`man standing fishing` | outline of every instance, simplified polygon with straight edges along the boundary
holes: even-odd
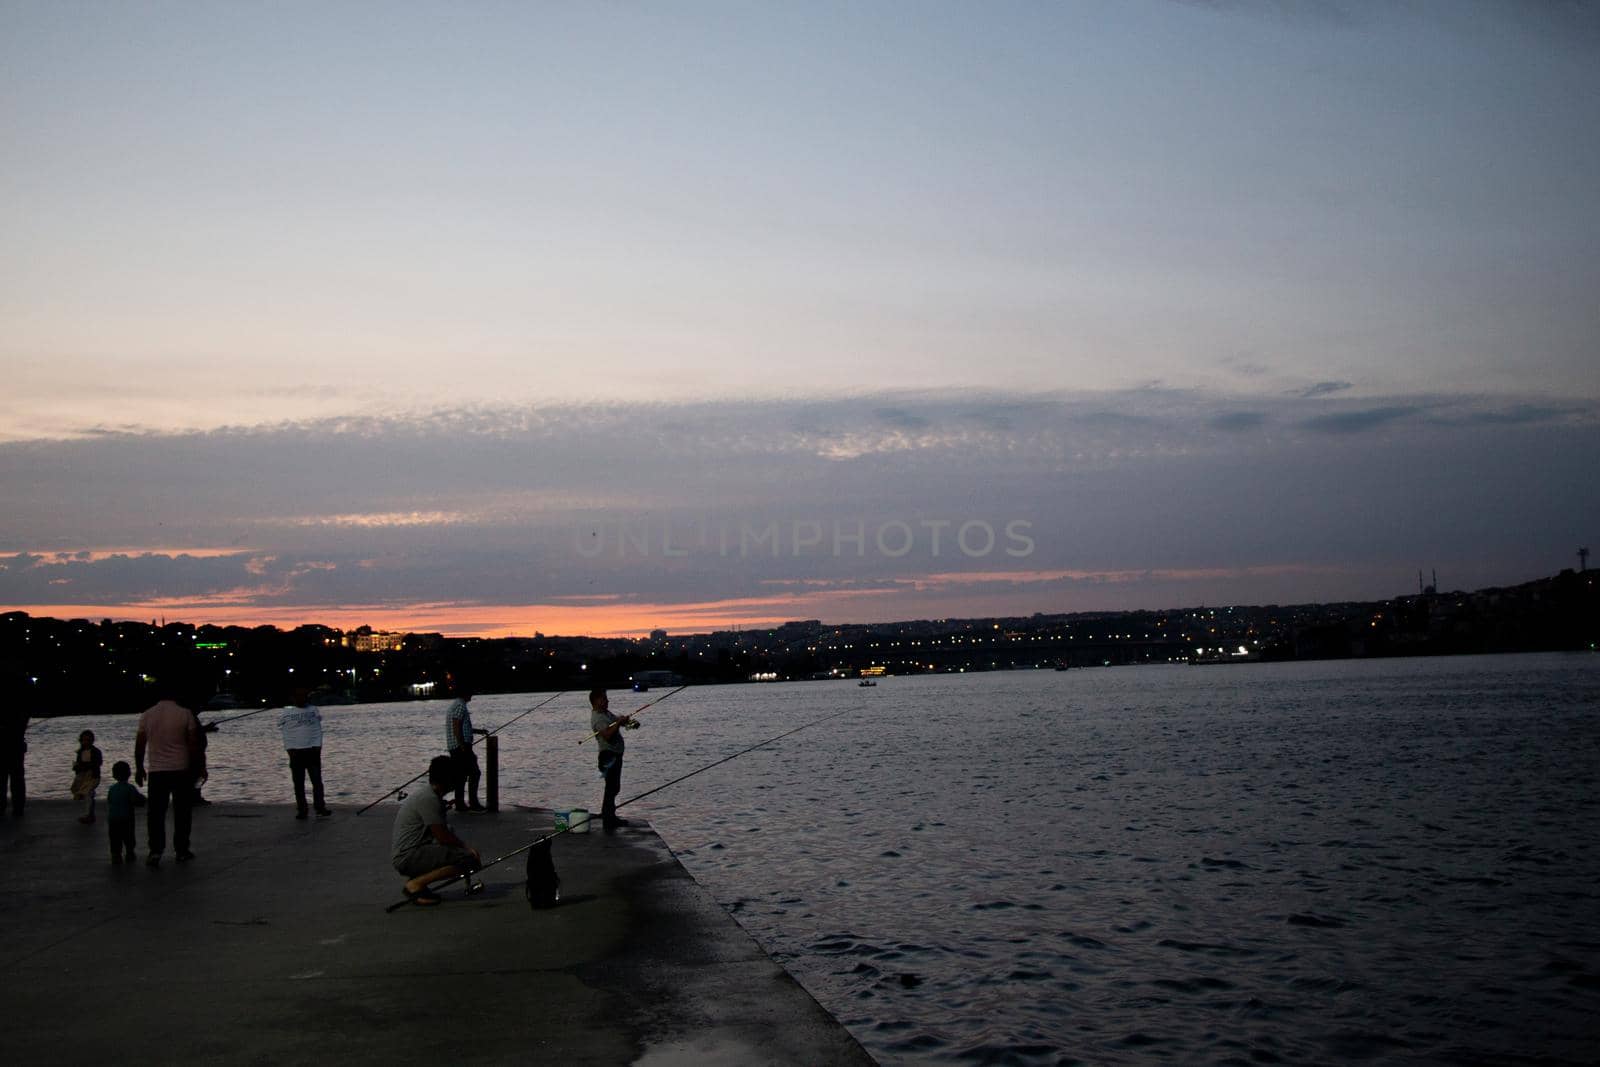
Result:
[[[633,726],[634,720],[628,716],[611,713],[605,688],[596,688],[590,692],[591,714],[591,728],[599,745],[598,768],[604,780],[604,789],[601,815],[604,832],[612,833],[619,827],[628,825],[628,821],[616,816],[616,799],[621,787],[621,777],[625,743],[621,730]]]
[[[456,835],[446,821],[444,794],[457,786],[456,765],[449,756],[437,756],[429,763],[428,788],[411,794],[403,801],[394,824],[392,839],[392,862],[396,871],[407,878],[402,891],[413,904],[427,906],[440,904],[440,898],[427,889],[432,883],[464,876],[482,866],[480,854]]]
[[[470,686],[458,682],[455,687],[456,698],[449,707],[446,717],[447,751],[456,769],[455,804],[457,811],[483,812],[487,809],[478,800],[478,789],[481,773],[477,757],[473,749],[473,734],[488,736],[488,731],[473,728],[468,704],[472,700],[473,692]],[[470,801],[464,795],[464,788],[470,795]]]
[[[279,716],[279,726],[290,766],[296,804],[296,820],[307,820],[308,812],[305,790],[305,779],[309,775],[312,784],[314,809],[318,818],[332,815],[325,803],[325,791],[321,772],[322,722],[320,709],[310,703],[310,691],[304,687],[296,687],[290,697],[291,704],[283,709]]]

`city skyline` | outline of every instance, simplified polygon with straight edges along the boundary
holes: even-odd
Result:
[[[162,3],[104,7],[0,3],[0,241],[0,607],[42,615],[344,626],[468,635],[685,632],[817,618],[835,622],[1392,598],[1433,568],[1450,589],[1515,584],[1565,568],[1600,527],[1592,463],[1599,449],[1600,134],[1584,105],[1600,88],[1600,9],[1588,4],[1150,1],[1043,6],[821,5],[790,11],[724,5],[275,5],[270,11]]]

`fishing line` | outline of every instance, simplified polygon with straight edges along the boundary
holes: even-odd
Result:
[[[845,708],[802,725],[729,755],[617,804],[618,809],[656,793],[779,740],[857,709]],[[554,838],[573,831],[576,827],[570,826],[554,831],[480,865],[477,871],[459,875],[425,888],[429,893],[443,888],[463,879],[470,879],[472,875],[508,860]],[[386,907],[385,911],[391,913],[411,903],[411,897],[407,897]]]
[[[626,716],[631,719],[650,707],[665,701],[689,686],[685,685],[677,688],[653,701],[648,702]],[[608,727],[603,727],[591,733],[577,743],[581,745],[586,743]]]
[[[425,770],[421,773],[355,812],[358,816],[395,794],[400,792],[429,773]],[[568,691],[563,691],[521,713],[494,730],[489,731],[490,734],[497,734],[525,716],[545,706],[564,695]],[[470,743],[474,746],[478,743],[479,738],[474,737]]]

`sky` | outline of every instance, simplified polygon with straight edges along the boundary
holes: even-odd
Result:
[[[1557,572],[1600,534],[1600,199],[1600,5],[1573,0],[1220,0],[962,4],[530,3],[0,3],[0,607],[45,615],[431,630],[465,635],[685,632],[815,618],[828,622],[1382,598],[1415,591],[1421,569],[1452,590],[1516,583]]]

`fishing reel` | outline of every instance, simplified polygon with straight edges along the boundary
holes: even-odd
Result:
[[[624,728],[628,730],[634,730],[639,728],[639,724],[637,720],[630,720]]]

